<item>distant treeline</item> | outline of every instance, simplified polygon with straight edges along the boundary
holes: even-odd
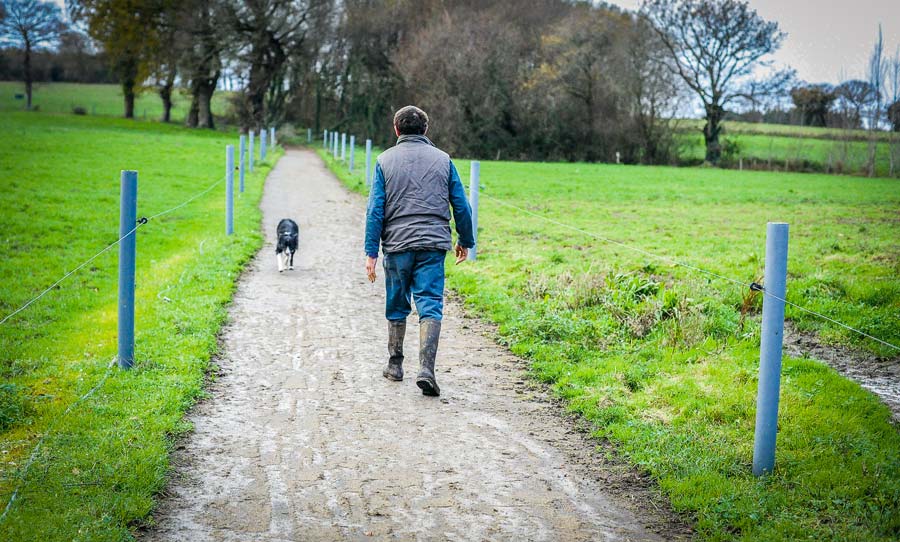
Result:
[[[37,82],[109,83],[118,83],[117,79],[110,69],[108,61],[104,54],[65,47],[61,47],[58,51],[46,50],[32,52],[31,65],[33,80]],[[0,80],[11,81],[22,81],[24,78],[22,56],[21,50],[13,48],[2,48],[0,52]],[[86,36],[79,35],[83,40]]]

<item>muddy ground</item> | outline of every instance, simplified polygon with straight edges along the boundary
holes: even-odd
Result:
[[[208,398],[188,415],[196,428],[176,449],[172,478],[150,528],[139,537],[151,541],[448,540],[661,540],[689,538],[690,530],[669,509],[652,483],[618,460],[607,459],[605,451],[538,386],[525,379],[524,364],[490,340],[487,328],[463,316],[457,303],[448,302],[437,364],[441,398],[425,398],[414,384],[418,334],[414,316],[407,329],[407,378],[401,383],[389,382],[380,375],[386,359],[387,326],[383,316],[383,270],[374,286],[365,280],[362,248],[364,201],[346,191],[311,151],[289,150],[268,178],[262,204],[267,243],[241,279],[222,338],[222,352]],[[293,271],[278,274],[272,242],[278,219],[293,217],[301,227],[301,250]]]

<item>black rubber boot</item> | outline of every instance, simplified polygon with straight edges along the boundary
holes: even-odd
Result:
[[[402,381],[403,377],[402,363],[404,358],[403,353],[403,344],[406,328],[406,320],[402,321],[388,321],[389,338],[388,343],[389,359],[388,364],[383,371],[383,376],[388,379],[394,381]]]
[[[424,395],[431,396],[440,396],[440,390],[436,380],[434,369],[441,328],[441,321],[432,319],[425,319],[420,321],[420,369],[416,381],[417,386],[421,389]]]

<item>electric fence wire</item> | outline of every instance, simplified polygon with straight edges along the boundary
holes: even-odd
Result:
[[[106,252],[134,233],[138,229],[144,224],[140,221],[134,228],[127,233],[108,245],[92,256],[64,275],[36,296],[5,317],[0,321],[0,325],[4,324],[14,316],[25,309],[33,303],[37,301],[63,281]]]
[[[745,288],[760,292],[764,295],[782,302],[797,309],[823,319],[900,352],[900,347],[815,311],[802,306],[770,293],[762,286],[754,282],[746,282],[716,273],[675,259],[670,257],[658,254],[567,224],[510,203],[485,192],[483,188],[478,193],[503,206],[540,219],[553,224],[614,245],[678,266],[733,283]]]
[[[177,205],[148,217],[140,218],[134,228],[111,243],[64,275],[44,290],[8,315],[0,321],[1,326],[16,315],[41,298],[66,279],[133,234],[141,227],[149,221],[160,217],[175,211],[185,206],[208,193],[218,185],[225,181],[227,177],[223,177],[192,197]]]
[[[52,431],[57,423],[63,418],[75,407],[84,401],[97,391],[106,381],[110,375],[118,357],[114,356],[107,365],[106,371],[100,380],[88,391],[70,404],[60,416],[54,420],[38,440],[33,449],[19,477],[19,481],[16,486],[0,517],[0,525],[2,523],[11,509],[18,496],[19,492],[24,484],[29,470],[39,453],[45,439]]]
[[[225,181],[227,177],[224,176],[210,185],[204,190],[196,194],[187,200],[176,206],[171,208],[147,217],[147,220],[152,220],[175,211],[185,206],[206,194],[220,184]]]

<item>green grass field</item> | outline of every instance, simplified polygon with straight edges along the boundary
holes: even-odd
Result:
[[[532,363],[532,375],[549,384],[575,410],[593,423],[598,438],[613,441],[620,455],[653,475],[676,509],[693,518],[702,540],[896,540],[900,534],[900,433],[878,398],[816,360],[784,358],[776,471],[760,480],[750,474],[757,380],[760,299],[719,278],[715,280],[572,231],[496,203],[490,196],[548,218],[744,281],[758,280],[763,272],[766,221],[790,222],[788,299],[827,314],[896,344],[900,342],[900,193],[896,180],[702,169],[573,164],[482,162],[478,262],[448,267],[449,286],[461,294],[469,310],[500,325],[498,339]],[[798,328],[817,333],[821,339],[887,355],[896,353],[789,307],[786,315]],[[355,156],[359,169],[350,176],[345,164],[325,159],[351,189],[365,194],[363,152]],[[467,184],[469,162],[455,161]]]
[[[0,540],[32,541],[125,541],[152,509],[154,496],[164,484],[173,437],[189,429],[182,414],[199,396],[237,274],[262,242],[258,205],[263,180],[271,164],[262,164],[247,180],[247,191],[235,200],[236,235],[224,235],[224,182],[185,207],[151,221],[137,231],[136,365],[131,371],[112,370],[107,381],[89,398],[64,412],[99,381],[116,352],[117,300],[117,248],[110,250],[0,328],[0,514],[19,484],[20,494],[0,526]],[[174,126],[109,118],[0,112],[0,179],[5,187],[0,196],[0,255],[0,316],[4,316],[118,237],[120,169],[136,169],[139,173],[138,216],[148,216],[172,207],[224,177],[225,144],[238,142],[236,134],[185,129]],[[25,463],[41,436],[45,440],[23,481]]]
[[[33,106],[37,106],[40,112],[62,113],[71,114],[75,107],[81,107],[90,115],[123,117],[124,105],[121,89],[118,85],[104,84],[50,83],[36,83],[33,92]],[[162,113],[162,101],[152,88],[140,93],[135,102],[135,117],[139,119],[160,120]],[[0,112],[22,111],[24,107],[24,100],[15,100],[16,94],[24,94],[24,85],[19,82],[0,82]],[[172,121],[177,122],[183,121],[190,105],[190,97],[179,91],[175,91],[173,98]],[[219,91],[214,94],[212,105],[214,114],[223,115],[227,112],[229,92]]]
[[[743,158],[743,166],[748,169],[762,169],[798,171],[832,172],[863,175],[866,170],[869,143],[862,141],[846,141],[814,137],[734,132],[728,131],[723,137],[723,142],[731,142],[737,145],[737,151],[730,157],[726,157],[726,166],[737,167],[739,158]],[[681,160],[698,163],[705,158],[705,146],[701,132],[682,133],[678,136],[681,144]],[[891,146],[885,142],[877,143],[876,152],[875,171],[877,176],[888,176],[890,171],[890,158]],[[895,175],[900,174],[900,145],[894,146],[896,168]],[[771,128],[776,125],[763,125]]]
[[[847,130],[829,127],[804,126],[758,123],[727,120],[722,123],[726,134],[738,134],[767,135],[834,140],[859,140],[866,141],[872,134],[862,129],[851,129]],[[704,121],[695,119],[682,119],[678,121],[678,128],[703,132]],[[875,139],[882,141],[887,141],[891,139],[891,133],[882,131],[874,132]],[[893,136],[898,138],[898,133]]]

